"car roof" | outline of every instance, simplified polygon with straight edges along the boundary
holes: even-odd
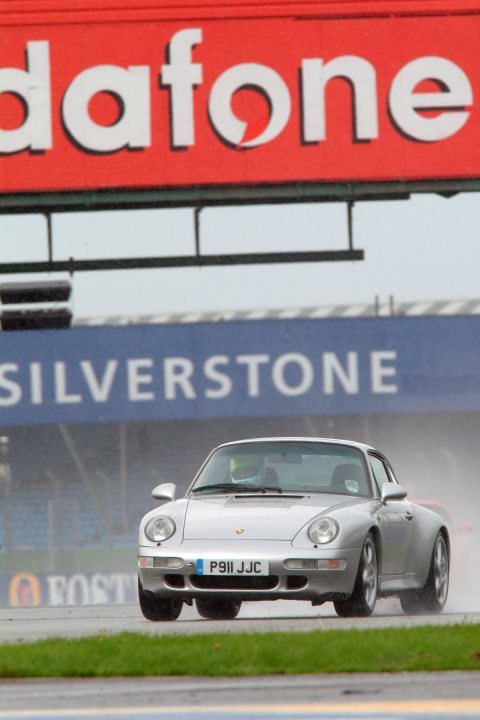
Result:
[[[270,436],[268,437],[246,438],[247,439],[233,441],[221,444],[216,449],[223,447],[233,446],[246,443],[257,444],[268,442],[296,442],[318,444],[336,444],[345,446],[354,447],[365,452],[370,450],[376,450],[373,447],[366,444],[346,439],[330,438],[325,438],[308,436],[304,437],[300,436]]]

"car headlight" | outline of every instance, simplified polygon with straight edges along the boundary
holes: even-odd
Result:
[[[145,527],[145,535],[153,542],[161,542],[167,539],[173,535],[176,529],[174,521],[170,518],[166,516],[157,516],[150,520]]]
[[[339,531],[339,527],[336,521],[330,518],[318,518],[312,522],[308,529],[308,535],[311,541],[315,544],[325,544],[331,542],[337,535]]]

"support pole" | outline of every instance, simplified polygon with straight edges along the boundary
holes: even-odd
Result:
[[[53,263],[53,242],[52,221],[52,217],[50,212],[45,213],[47,232],[47,239],[48,261],[49,264]]]
[[[61,424],[60,423],[59,428],[61,434],[79,475],[85,486],[89,494],[100,517],[103,522],[104,514],[102,504],[98,494],[80,455],[73,438],[65,425]]]
[[[119,452],[120,468],[121,490],[122,504],[123,526],[123,532],[128,533],[130,529],[129,514],[129,510],[128,506],[129,502],[128,473],[127,440],[127,427],[125,423],[120,423],[119,428]]]
[[[350,200],[347,204],[347,212],[348,234],[348,242],[349,252],[353,251],[353,210],[354,202]]]
[[[194,219],[195,241],[195,256],[200,258],[200,214],[202,210],[201,206],[194,209]]]

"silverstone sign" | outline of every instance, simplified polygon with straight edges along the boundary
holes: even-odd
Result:
[[[61,331],[32,331],[25,333],[0,333],[0,426],[46,423],[82,423],[196,418],[427,412],[480,409],[480,320],[474,316],[451,318],[379,318],[325,321],[297,320],[126,327],[83,328]]]
[[[200,23],[133,23],[7,28],[0,47],[0,188],[1,192],[273,183],[299,181],[406,180],[479,177],[480,159],[470,150],[480,143],[480,124],[473,97],[480,84],[479,42],[480,16],[365,18],[297,21],[282,19],[204,21]]]

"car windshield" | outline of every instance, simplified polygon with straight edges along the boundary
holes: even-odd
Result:
[[[203,495],[210,493],[246,492],[309,493],[341,494],[349,496],[372,497],[372,492],[362,452],[357,448],[346,445],[323,442],[282,441],[243,443],[221,447],[212,454],[200,472],[190,492]]]

